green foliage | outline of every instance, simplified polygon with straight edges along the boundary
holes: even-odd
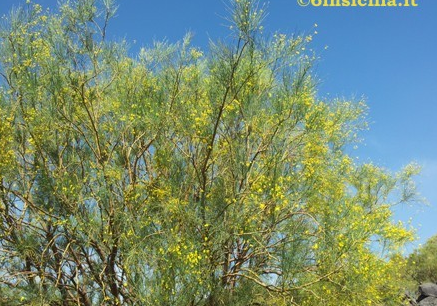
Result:
[[[137,58],[129,57],[124,44],[105,41],[107,20],[115,13],[111,1],[76,0],[61,5],[58,14],[50,14],[31,3],[12,13],[0,34],[0,57],[2,81],[0,100],[0,218],[0,292],[4,303],[11,305],[386,305],[395,304],[401,296],[398,282],[403,260],[397,255],[404,243],[414,237],[402,224],[393,223],[391,206],[414,197],[411,177],[416,171],[412,165],[396,176],[372,164],[357,164],[346,152],[346,146],[355,140],[357,131],[364,126],[365,104],[341,100],[325,101],[317,97],[310,69],[315,57],[306,50],[311,37],[276,35],[265,40],[260,33],[263,12],[249,0],[233,1],[232,42],[212,43],[207,54],[190,45],[190,35],[178,44],[159,43],[149,49],[143,48]],[[393,199],[393,191],[402,190],[399,201]]]
[[[433,236],[422,246],[409,255],[407,269],[406,269],[408,278],[411,279],[414,284],[412,289],[417,289],[417,285],[428,282],[437,283],[437,236]]]

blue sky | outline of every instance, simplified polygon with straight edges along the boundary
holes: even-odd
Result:
[[[396,217],[406,221],[411,216],[420,238],[413,246],[418,245],[437,232],[437,176],[437,0],[417,0],[419,7],[300,7],[296,0],[270,0],[266,7],[268,15],[264,22],[265,35],[277,31],[287,34],[298,33],[312,33],[316,23],[318,35],[314,38],[313,47],[321,58],[317,63],[315,70],[320,81],[319,92],[322,97],[339,97],[359,99],[364,97],[370,109],[368,119],[371,129],[361,135],[365,140],[354,153],[363,161],[370,161],[394,171],[414,160],[423,166],[422,174],[417,180],[421,194],[428,199],[429,206],[419,205],[398,207]],[[124,38],[130,43],[132,52],[149,45],[155,40],[167,40],[171,43],[181,39],[188,30],[195,34],[193,44],[207,50],[208,39],[226,38],[229,33],[223,16],[227,15],[225,8],[226,0],[124,0],[120,0],[117,16],[109,26],[109,38],[118,40]],[[13,6],[23,2],[15,0],[2,0],[0,4],[0,14],[4,14]],[[55,8],[57,0],[35,0],[45,7]]]

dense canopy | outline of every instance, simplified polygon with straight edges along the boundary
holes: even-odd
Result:
[[[211,44],[207,52],[190,45],[190,34],[176,44],[156,43],[132,57],[123,42],[107,41],[106,36],[107,23],[116,11],[111,1],[75,0],[61,4],[58,12],[52,13],[30,2],[10,14],[0,31],[0,147],[0,303],[10,305],[389,305],[395,305],[403,295],[398,282],[403,261],[399,255],[402,246],[414,236],[403,224],[393,222],[391,206],[414,198],[414,187],[410,179],[417,169],[409,165],[396,176],[372,164],[359,163],[348,154],[360,128],[364,127],[365,103],[339,99],[329,100],[318,97],[312,71],[314,56],[308,49],[312,35],[290,36],[278,33],[263,37],[261,24],[264,14],[258,5],[248,0],[237,0],[231,3],[230,38]]]

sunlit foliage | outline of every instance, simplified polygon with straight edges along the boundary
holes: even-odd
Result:
[[[1,90],[0,102],[0,297],[5,305],[373,305],[394,305],[402,295],[398,287],[399,271],[403,263],[397,252],[414,235],[402,224],[393,222],[391,206],[409,200],[415,195],[411,177],[417,170],[411,165],[395,176],[372,164],[359,163],[347,153],[364,121],[365,106],[361,101],[327,100],[318,98],[311,70],[314,57],[308,46],[312,36],[288,36],[278,33],[264,39],[262,32],[263,9],[248,0],[231,2],[230,35],[224,42],[211,43],[207,52],[191,46],[189,34],[177,44],[156,43],[132,58],[123,42],[106,41],[107,23],[115,11],[111,1],[76,0],[61,4],[57,13],[50,13],[37,4],[30,3],[6,16],[0,35]]]
[[[433,283],[437,283],[437,236],[433,236],[422,246],[417,249],[408,256],[408,263],[406,269],[406,278],[411,282],[410,286],[412,291],[417,289],[418,285],[429,282]]]

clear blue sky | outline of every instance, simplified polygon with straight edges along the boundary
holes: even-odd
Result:
[[[420,238],[415,246],[437,233],[437,178],[437,0],[416,0],[418,7],[336,7],[300,7],[296,0],[271,0],[267,5],[268,15],[264,23],[266,34],[277,31],[288,34],[314,32],[314,23],[318,23],[317,32],[313,45],[322,59],[317,63],[316,72],[321,81],[319,91],[321,96],[353,98],[365,97],[370,108],[369,113],[370,130],[362,134],[364,141],[356,153],[363,162],[370,160],[393,171],[397,170],[411,161],[415,161],[423,166],[422,175],[417,180],[421,194],[427,198],[430,206],[399,207],[396,217],[406,220],[411,216]],[[157,40],[167,39],[170,43],[180,40],[188,30],[195,34],[194,45],[207,49],[209,39],[225,38],[229,34],[223,17],[227,14],[225,8],[226,0],[120,0],[118,14],[109,26],[109,38],[118,39],[125,38],[131,45],[132,52]],[[4,14],[13,6],[23,2],[15,0],[1,0],[0,13]],[[56,8],[56,0],[34,0],[46,7]]]

